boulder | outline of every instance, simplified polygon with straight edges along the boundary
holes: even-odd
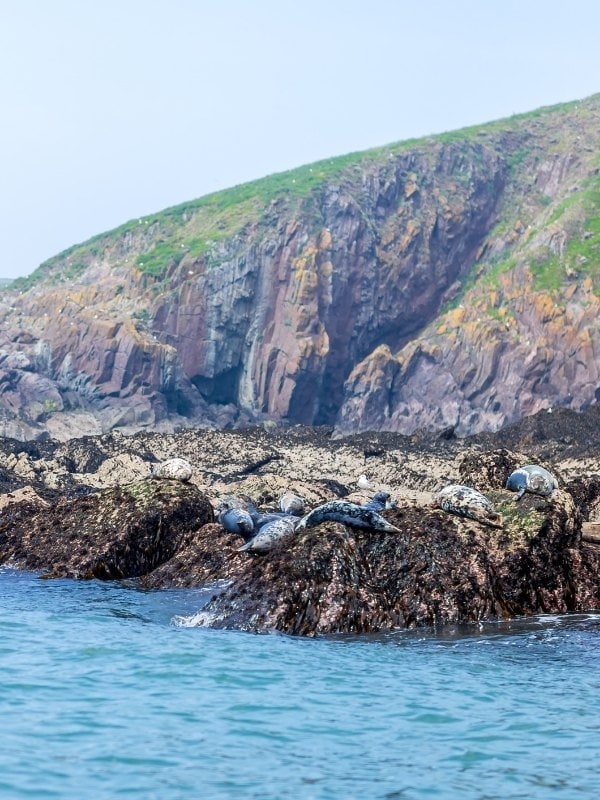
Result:
[[[149,572],[172,557],[187,544],[201,526],[214,520],[210,502],[195,486],[173,481],[144,481],[118,486],[74,499],[59,498],[49,509],[38,504],[24,503],[11,505],[3,514],[3,523],[0,529],[0,563],[9,562],[12,566],[42,572],[47,577],[118,579],[136,577]]]
[[[421,507],[398,508],[383,513],[402,533],[396,534],[352,530],[337,523],[326,522],[262,557],[249,557],[247,568],[227,587],[210,601],[198,618],[201,625],[308,635],[339,633],[361,633],[502,618],[539,613],[553,613],[582,610],[588,602],[600,603],[600,587],[591,562],[580,555],[580,518],[570,495],[558,490],[550,500],[529,496],[516,505],[510,492],[498,491],[490,496],[505,520],[504,530],[492,529],[469,520]]]

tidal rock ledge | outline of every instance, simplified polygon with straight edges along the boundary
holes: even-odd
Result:
[[[367,452],[364,440],[336,444],[329,441],[271,437],[256,433],[157,435],[87,441],[100,454],[96,471],[76,471],[81,441],[14,454],[14,443],[0,459],[20,472],[5,470],[0,521],[0,563],[39,572],[43,577],[69,577],[79,579],[135,579],[146,588],[221,586],[197,615],[198,625],[303,635],[363,633],[547,613],[579,612],[600,609],[600,544],[582,538],[582,524],[600,518],[600,480],[593,462],[586,476],[572,458],[562,461],[561,487],[549,498],[527,495],[518,502],[503,486],[514,465],[537,454],[520,441],[516,450],[497,449],[485,452],[466,442],[444,442],[429,448],[405,439],[378,441]],[[266,511],[284,485],[312,499],[312,506],[345,492],[365,469],[394,495],[398,507],[381,512],[401,533],[360,530],[329,521],[294,536],[263,556],[238,553],[242,538],[227,532],[214,519],[215,500],[227,492],[248,493]],[[437,481],[468,481],[487,495],[505,521],[499,530],[431,508],[428,499]],[[150,461],[174,452],[194,456],[195,474],[191,482],[146,480]],[[274,457],[255,469],[244,469],[243,458],[255,465],[267,442]],[[232,469],[230,474],[216,472],[217,458]],[[115,485],[102,485],[114,474]]]
[[[50,507],[41,503],[14,504],[4,510],[0,530],[0,563],[8,561],[12,566],[42,572],[45,577],[97,578],[106,580],[140,577],[171,558],[188,543],[200,526],[213,520],[212,506],[196,487],[173,481],[141,481],[72,499],[62,498]]]

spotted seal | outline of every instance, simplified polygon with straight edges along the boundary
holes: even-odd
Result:
[[[520,500],[526,492],[546,497],[551,495],[554,489],[558,488],[558,482],[554,475],[544,468],[534,464],[530,464],[513,471],[507,480],[506,485],[506,489],[517,493],[515,501]]]
[[[282,512],[262,512],[255,508],[249,508],[248,511],[254,524],[255,530],[259,529],[267,523],[283,518],[287,518],[290,516]]]
[[[240,548],[238,548],[238,552],[250,552],[262,554],[268,552],[277,544],[294,535],[297,520],[290,516],[285,516],[269,522],[262,526],[256,535]]]
[[[435,495],[431,504],[433,508],[440,508],[446,512],[469,518],[481,523],[492,527],[501,528],[503,524],[502,516],[496,512],[492,504],[484,495],[472,488],[464,485],[453,484],[444,488]]]
[[[301,517],[305,509],[305,500],[300,496],[291,492],[285,492],[279,499],[279,507],[283,513]]]
[[[342,500],[333,500],[319,506],[303,517],[296,527],[297,531],[312,527],[329,520],[336,521],[355,527],[387,532],[400,533],[399,529],[387,521],[375,511],[370,508]]]
[[[390,493],[383,491],[379,491],[373,495],[372,499],[366,503],[362,504],[362,508],[366,508],[378,512],[394,507],[394,505],[390,499]]]
[[[252,518],[246,509],[235,507],[230,508],[225,508],[219,512],[217,517],[218,521],[228,532],[240,535],[247,541],[253,537],[255,532],[255,527]]]
[[[148,478],[157,479],[165,479],[178,480],[184,482],[189,481],[193,473],[193,469],[191,463],[186,459],[175,457],[151,466],[151,473]]]

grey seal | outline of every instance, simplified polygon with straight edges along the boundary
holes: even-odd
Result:
[[[240,535],[247,541],[254,535],[255,527],[251,516],[245,509],[235,507],[223,509],[218,515],[217,520],[228,532]]]
[[[280,512],[262,512],[256,509],[249,509],[249,513],[252,518],[256,531],[266,524],[281,518],[288,518],[290,515]]]
[[[300,496],[291,492],[285,492],[279,499],[279,507],[283,513],[301,517],[305,509],[305,500]]]
[[[554,475],[544,468],[533,464],[528,464],[512,472],[506,483],[506,489],[516,492],[515,502],[520,500],[526,492],[546,497],[551,495],[554,489],[558,488],[558,482]]]
[[[432,507],[440,508],[446,512],[469,518],[486,525],[497,528],[502,528],[503,522],[501,514],[497,513],[489,499],[479,492],[472,488],[464,485],[453,484],[444,488],[436,494],[432,502]]]
[[[240,548],[238,548],[238,552],[250,552],[262,554],[271,550],[275,545],[288,538],[294,535],[296,524],[296,520],[289,515],[273,520],[262,526],[256,535]]]
[[[390,499],[390,494],[384,491],[380,491],[375,493],[371,500],[363,504],[362,507],[378,512],[394,507],[393,503]]]
[[[157,479],[165,479],[178,480],[184,482],[189,481],[193,473],[193,469],[191,463],[185,459],[176,457],[151,466],[151,473],[148,478]]]
[[[372,509],[353,503],[341,500],[333,500],[319,506],[301,519],[296,528],[297,531],[317,525],[327,520],[336,521],[355,527],[381,531],[399,533],[399,529],[390,523]]]

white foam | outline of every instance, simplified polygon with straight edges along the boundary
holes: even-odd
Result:
[[[214,612],[199,611],[192,615],[187,616],[181,615],[174,615],[171,623],[177,627],[189,628],[187,627],[204,627],[209,626],[216,620],[217,616]]]

